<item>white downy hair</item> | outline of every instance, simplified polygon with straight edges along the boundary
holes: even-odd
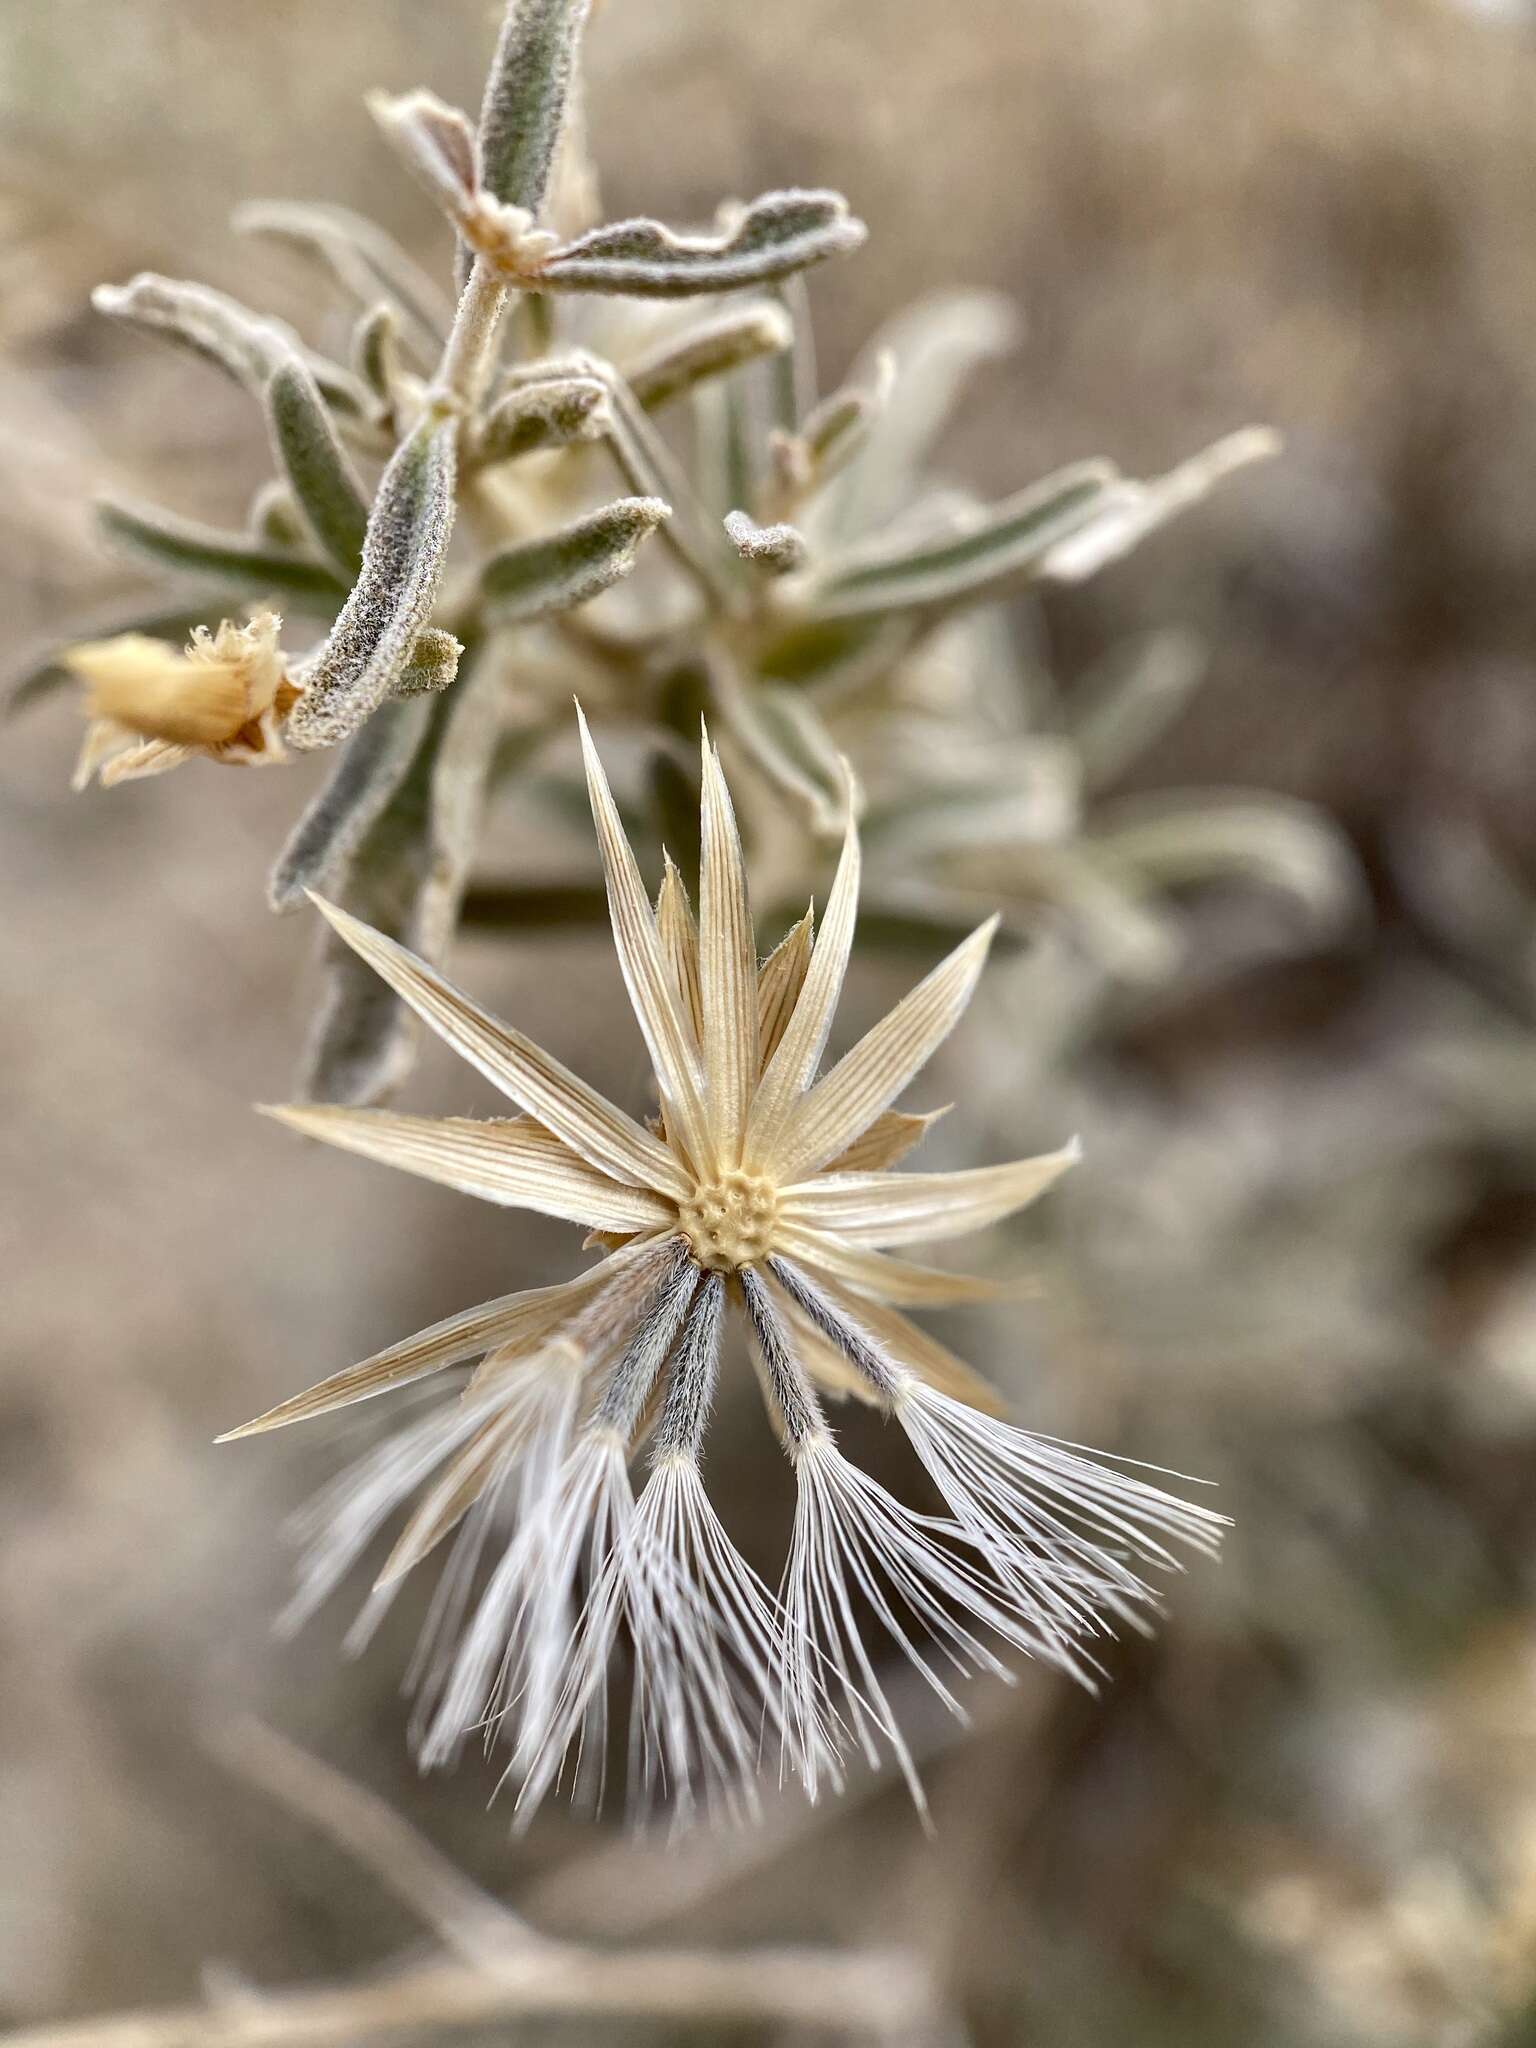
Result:
[[[851,1758],[894,1755],[920,1805],[916,1767],[882,1685],[883,1658],[894,1650],[958,1713],[957,1679],[974,1670],[1006,1676],[1011,1652],[1046,1659],[1091,1685],[1106,1636],[1154,1609],[1153,1576],[1184,1550],[1213,1551],[1222,1519],[1096,1457],[1000,1420],[994,1390],[907,1317],[907,1309],[1000,1298],[1006,1287],[911,1260],[906,1249],[996,1224],[1040,1197],[1078,1158],[1073,1140],[1044,1156],[933,1174],[902,1166],[933,1120],[896,1103],[962,1016],[980,977],[996,921],[973,932],[825,1071],[821,1069],[854,939],[861,860],[852,789],[838,864],[819,924],[809,911],[765,961],[758,957],[741,842],[717,752],[702,744],[699,916],[671,862],[652,901],[586,724],[581,739],[617,954],[654,1074],[659,1116],[643,1124],[397,944],[332,905],[320,906],[337,935],[514,1105],[518,1114],[474,1121],[307,1104],[273,1112],[304,1133],[496,1203],[576,1222],[606,1254],[590,1273],[456,1315],[280,1404],[235,1435],[281,1426],[483,1358],[464,1391],[357,1464],[315,1510],[297,1609],[313,1607],[398,1509],[410,1513],[353,1640],[375,1625],[401,1575],[451,1535],[446,1568],[410,1673],[422,1761],[447,1763],[472,1732],[506,1747],[521,1823],[556,1785],[600,1800],[610,1766],[609,1672],[629,1657],[628,1790],[637,1817],[663,1805],[676,1825],[752,1815],[765,1751],[812,1797],[842,1785]],[[745,1564],[708,1498],[701,1462],[727,1304],[744,1312],[769,1410],[798,1479],[794,1535],[777,1596]],[[942,1514],[908,1508],[843,1456],[821,1411],[820,1392],[861,1394],[899,1422],[944,1504]],[[650,1441],[650,1470],[637,1495],[630,1468]]]

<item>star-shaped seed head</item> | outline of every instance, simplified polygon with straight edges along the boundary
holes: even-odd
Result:
[[[300,1131],[490,1200],[583,1224],[607,1255],[580,1279],[491,1303],[445,1322],[279,1406],[237,1436],[343,1406],[425,1374],[482,1360],[460,1397],[345,1478],[321,1520],[302,1600],[320,1599],[391,1510],[415,1501],[375,1597],[455,1529],[456,1632],[439,1627],[421,1663],[420,1744],[425,1761],[449,1759],[472,1726],[504,1731],[528,1813],[602,1723],[610,1655],[622,1634],[632,1647],[637,1799],[665,1791],[679,1813],[750,1809],[764,1731],[810,1794],[842,1782],[849,1751],[894,1752],[920,1801],[917,1776],[855,1616],[858,1587],[878,1629],[950,1701],[945,1668],[1006,1670],[1002,1650],[1045,1657],[1085,1679],[1096,1666],[1092,1643],[1153,1598],[1137,1567],[1173,1564],[1167,1540],[1211,1550],[1222,1518],[999,1418],[994,1392],[904,1315],[907,1307],[1000,1297],[1007,1287],[909,1261],[902,1250],[997,1223],[1042,1194],[1078,1156],[1075,1143],[1042,1157],[941,1174],[896,1171],[932,1120],[895,1104],[964,1013],[984,963],[994,924],[975,932],[824,1073],[821,1069],[853,942],[860,871],[854,804],[820,929],[809,912],[760,964],[740,840],[717,753],[703,742],[698,923],[672,863],[652,904],[585,721],[580,733],[619,962],[654,1073],[660,1115],[648,1128],[386,937],[324,903],[329,923],[436,1031],[512,1100],[520,1114],[484,1122],[310,1106],[272,1112]],[[798,1478],[799,1506],[784,1583],[775,1598],[735,1552],[703,1490],[701,1456],[729,1303],[748,1329],[767,1406]],[[822,1402],[852,1394],[895,1418],[944,1499],[948,1518],[910,1511],[842,1457]],[[648,1444],[651,1477],[636,1496],[629,1463]],[[491,1543],[495,1562],[465,1609]]]

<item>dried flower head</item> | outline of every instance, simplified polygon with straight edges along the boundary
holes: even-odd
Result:
[[[630,1787],[642,1804],[665,1790],[679,1814],[749,1808],[765,1730],[810,1794],[841,1781],[845,1752],[891,1750],[922,1797],[858,1610],[950,1701],[944,1668],[1004,1670],[1002,1648],[1041,1656],[1086,1679],[1096,1637],[1152,1600],[1138,1566],[1171,1564],[1170,1540],[1212,1550],[1222,1518],[998,1418],[989,1390],[902,1313],[908,1306],[980,1299],[997,1288],[905,1260],[901,1249],[989,1225],[1028,1204],[1076,1160],[1076,1149],[964,1172],[895,1172],[930,1120],[892,1106],[964,1012],[993,931],[984,925],[818,1079],[853,937],[861,857],[852,812],[821,930],[808,914],[760,967],[733,809],[714,749],[703,746],[699,925],[670,862],[653,910],[584,721],[582,738],[618,956],[655,1072],[661,1115],[646,1129],[392,941],[326,904],[331,925],[436,1031],[519,1105],[520,1117],[483,1122],[314,1106],[272,1112],[300,1131],[491,1200],[580,1222],[609,1249],[581,1278],[473,1309],[317,1386],[245,1427],[267,1430],[481,1355],[463,1395],[390,1439],[317,1506],[302,1606],[324,1595],[395,1508],[416,1501],[375,1590],[374,1613],[400,1575],[454,1529],[460,1530],[417,1668],[423,1761],[445,1761],[473,1727],[506,1734],[527,1813],[574,1759],[600,1771],[610,1655],[623,1636],[633,1649]],[[728,1301],[745,1317],[769,1410],[797,1475],[799,1501],[790,1559],[776,1600],[731,1545],[702,1485],[701,1457]],[[948,1507],[947,1517],[913,1512],[843,1458],[819,1398],[853,1392],[901,1425]],[[650,1475],[636,1497],[629,1461],[648,1442]]]
[[[271,763],[285,758],[279,727],[300,692],[289,679],[278,637],[282,619],[264,608],[243,626],[225,619],[214,632],[199,625],[184,650],[162,640],[132,632],[68,647],[58,659],[88,688],[85,709],[89,724],[73,781],[82,789],[98,771],[103,784],[161,774],[199,753],[227,763]]]

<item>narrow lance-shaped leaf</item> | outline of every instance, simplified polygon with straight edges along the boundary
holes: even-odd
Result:
[[[818,489],[824,486],[856,457],[880,424],[888,407],[895,380],[894,360],[887,351],[876,356],[873,376],[867,384],[843,386],[818,404],[804,420],[797,438],[804,450],[809,483]]]
[[[369,220],[342,207],[300,202],[269,201],[246,204],[235,213],[233,224],[237,232],[261,235],[284,242],[323,263],[361,307],[370,308],[382,299],[397,311],[403,335],[423,361],[434,362],[452,319],[453,307],[432,278],[386,233]]]
[[[207,577],[245,594],[280,599],[284,608],[319,617],[333,610],[345,595],[347,587],[330,568],[253,542],[244,536],[183,519],[158,509],[102,498],[96,505],[97,523],[105,540],[173,571]]]
[[[783,587],[787,605],[826,618],[974,603],[997,594],[1012,581],[1038,569],[1052,548],[1082,526],[1118,478],[1112,464],[1087,461],[1070,467],[937,537],[915,543],[874,545],[830,562],[822,569]]]
[[[771,427],[792,435],[816,408],[820,386],[808,287],[804,272],[796,272],[776,281],[772,288],[776,300],[791,319],[791,346],[765,367],[770,394],[769,409]]]
[[[1207,792],[1161,791],[1124,798],[1104,808],[1083,851],[1115,879],[1132,888],[1175,888],[1229,876],[1245,877],[1293,895],[1318,925],[1336,927],[1360,909],[1364,891],[1354,856],[1339,832],[1315,806],[1271,792],[1222,789]]]
[[[626,379],[638,403],[648,411],[657,410],[693,387],[767,355],[789,352],[795,335],[788,310],[769,299],[717,315],[664,340],[626,369]]]
[[[728,662],[715,667],[715,697],[729,734],[740,751],[772,786],[802,809],[813,832],[826,837],[842,829],[844,777],[836,746],[810,701],[801,693],[743,678]]]
[[[589,10],[589,0],[509,0],[479,116],[480,182],[493,197],[537,216],[544,209],[575,75],[579,41]]]
[[[353,330],[351,345],[351,358],[357,374],[378,401],[384,421],[392,425],[401,381],[399,314],[389,302],[381,299],[360,317]]]
[[[252,389],[260,390],[276,364],[299,346],[296,335],[276,321],[253,313],[226,294],[201,285],[144,272],[123,286],[99,285],[92,294],[92,303],[98,312],[180,342]]]
[[[309,544],[309,535],[290,488],[284,479],[273,478],[261,485],[253,497],[247,515],[247,530],[252,539],[284,549],[304,550]]]
[[[640,543],[670,516],[670,508],[659,498],[639,497],[617,500],[549,535],[502,549],[482,567],[480,591],[495,623],[504,625],[575,607],[602,593],[631,570]]]
[[[304,673],[305,692],[288,719],[288,737],[300,749],[333,745],[355,732],[392,692],[434,605],[453,524],[456,420],[427,415],[401,446],[381,479],[370,516],[361,572],[322,651]]]
[[[767,194],[755,200],[719,234],[681,236],[655,220],[639,219],[600,227],[559,247],[539,265],[538,279],[541,289],[668,297],[725,291],[767,283],[860,246],[867,235],[863,224],[849,213],[845,199],[833,192],[792,190]]]
[[[515,385],[489,411],[480,430],[475,449],[476,459],[489,464],[534,452],[599,438],[613,426],[606,386],[599,378],[573,373]]]
[[[665,540],[683,569],[698,581],[711,601],[729,606],[731,595],[724,552],[696,501],[690,481],[635,398],[626,380],[607,360],[584,350],[573,355],[567,364],[545,370],[536,366],[519,378],[512,390],[529,395],[576,375],[601,383],[605,395],[600,427],[618,469],[635,496],[660,499],[672,508],[665,530]]]
[[[466,116],[431,92],[419,89],[403,95],[374,92],[367,97],[367,107],[385,136],[427,191],[450,213],[465,207],[474,197],[477,181],[473,131]]]
[[[350,578],[358,565],[366,516],[366,500],[341,443],[309,356],[295,334],[282,323],[257,316],[224,293],[144,272],[124,287],[99,287],[93,303],[107,314],[180,342],[214,363],[262,398],[275,456],[314,537]],[[376,413],[378,408],[364,388],[356,409]],[[348,374],[330,365],[339,379]]]
[[[338,898],[345,894],[346,873],[351,858],[403,779],[422,741],[432,710],[422,698],[410,703],[385,706],[339,750],[330,777],[300,819],[278,859],[269,882],[270,907],[281,912],[301,907],[310,888]]]
[[[298,362],[331,407],[350,417],[370,421],[377,419],[377,407],[366,387],[348,371],[306,347],[297,334],[283,322],[253,312],[228,295],[205,286],[145,272],[123,286],[100,285],[91,296],[94,307],[107,316],[161,335],[191,349],[260,396],[274,371],[285,363]]]
[[[280,363],[268,381],[264,397],[274,449],[305,520],[319,545],[350,576],[360,567],[368,517],[366,499],[314,381],[302,362],[296,358]]]
[[[1160,478],[1147,483],[1121,481],[1093,510],[1093,516],[1048,551],[1037,567],[1040,577],[1059,582],[1080,582],[1128,553],[1158,528],[1202,499],[1221,482],[1239,470],[1279,452],[1279,438],[1268,428],[1253,427],[1231,434]]]
[[[882,359],[894,364],[894,386],[876,432],[867,438],[829,496],[826,510],[830,530],[845,536],[861,533],[893,516],[910,497],[926,467],[929,452],[981,364],[1005,353],[1016,344],[1021,323],[1015,308],[1001,294],[963,290],[936,295],[911,306],[881,330],[853,368],[849,381],[853,388],[867,388],[879,377]]]
[[[390,718],[420,733],[415,750],[390,796],[352,852],[344,895],[353,912],[429,961],[441,962],[451,939],[479,828],[502,682],[494,661],[471,664],[459,687],[434,699],[387,707],[375,724]],[[323,945],[326,991],[306,1060],[302,1092],[312,1100],[357,1104],[375,1102],[404,1079],[413,1062],[418,1029],[414,1015],[379,976],[336,933],[327,931]]]

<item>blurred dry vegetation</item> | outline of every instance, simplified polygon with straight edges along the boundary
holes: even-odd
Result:
[[[1314,797],[1346,827],[1369,876],[1370,912],[1320,946],[1240,889],[1189,904],[1181,966],[1158,988],[1112,990],[1079,963],[1018,959],[977,1002],[950,1072],[992,1077],[945,1157],[1083,1130],[1089,1163],[1020,1250],[1049,1282],[1027,1315],[971,1317],[966,1340],[1034,1424],[1216,1478],[1237,1525],[1225,1565],[1175,1583],[1159,1641],[1123,1645],[1102,1700],[1028,1673],[1014,1693],[977,1693],[974,1729],[928,1726],[935,1842],[885,1779],[755,1837],[666,1851],[554,1815],[515,1845],[483,1771],[417,1782],[394,1689],[412,1612],[358,1665],[335,1660],[336,1620],[274,1643],[286,1514],[335,1463],[345,1431],[215,1452],[215,1429],[463,1302],[545,1276],[565,1235],[291,1146],[246,1109],[288,1089],[310,935],[267,914],[260,879],[295,805],[288,779],[215,773],[71,800],[72,716],[55,706],[9,728],[3,759],[3,1194],[8,1342],[0,1400],[0,2015],[12,2023],[194,1997],[205,1966],[267,1985],[359,1971],[413,1938],[405,1914],[213,1758],[208,1730],[252,1710],[377,1789],[490,1888],[557,1933],[714,1941],[905,1942],[934,1969],[978,2045],[1515,2042],[1536,2031],[1536,822],[1536,125],[1536,38],[1517,21],[1423,0],[790,0],[773,7],[608,0],[590,38],[590,119],[610,203],[681,219],[777,182],[838,185],[872,225],[868,251],[815,281],[819,339],[832,372],[905,297],[947,282],[1002,287],[1026,308],[1023,349],[976,380],[948,448],[953,470],[995,494],[1088,452],[1148,474],[1247,418],[1281,428],[1287,455],[1095,582],[1018,617],[1064,693],[1125,635],[1178,624],[1210,645],[1209,683],[1136,773],[1147,788],[1225,781]],[[434,262],[441,238],[360,111],[365,87],[425,84],[471,105],[495,25],[484,1],[15,1],[0,10],[0,593],[18,637],[125,586],[89,538],[89,492],[116,482],[228,519],[263,473],[257,428],[238,397],[91,315],[88,286],[148,266],[256,293],[323,334],[303,276],[223,231],[239,198],[308,195],[372,207]],[[603,1029],[615,972],[582,934],[496,946],[466,933],[456,964],[486,1000],[621,1097],[640,1087],[640,1055]],[[712,1477],[764,1564],[778,1553],[787,1493],[744,1396],[722,1418]],[[464,1109],[480,1097],[432,1058],[414,1099]],[[512,861],[549,821],[508,821],[497,854]],[[905,963],[868,970],[865,1015]],[[549,2038],[647,2039],[638,2023]]]

